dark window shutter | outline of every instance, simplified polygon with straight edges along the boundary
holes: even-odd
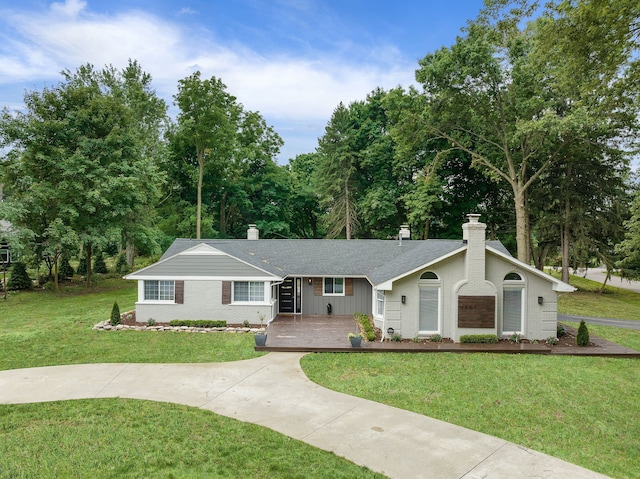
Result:
[[[322,296],[323,292],[323,278],[319,278],[315,277],[317,278],[313,278],[314,290],[314,295],[317,296]]]
[[[183,304],[184,302],[184,281],[175,281],[175,303],[178,304]]]
[[[231,304],[231,281],[223,281],[222,284],[222,304]]]
[[[354,293],[353,289],[353,278],[345,278],[345,295],[348,296],[353,296]]]

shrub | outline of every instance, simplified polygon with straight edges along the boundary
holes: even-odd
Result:
[[[513,342],[514,343],[520,343],[522,338],[520,334],[516,333],[514,333],[509,337],[509,341]]]
[[[32,288],[32,281],[28,274],[26,269],[26,265],[22,262],[15,262],[11,269],[11,274],[9,279],[7,283],[7,288],[10,290],[27,290]]]
[[[147,321],[147,325],[150,326],[154,326],[156,323],[155,319],[151,318],[150,317]]]
[[[103,257],[102,252],[98,252],[94,257],[93,270],[94,273],[104,274],[108,273],[108,268],[107,270],[106,264]]]
[[[391,341],[398,342],[399,342],[403,339],[402,338],[401,334],[397,333],[394,333],[391,337]]]
[[[567,333],[565,328],[562,324],[558,324],[557,327],[557,338],[560,338],[566,336]]]
[[[442,336],[439,334],[434,334],[428,339],[432,342],[442,342]]]
[[[359,323],[362,327],[367,341],[375,341],[376,337],[375,331],[373,326],[371,323],[369,316],[363,313],[354,313],[354,317]]]
[[[555,337],[551,336],[546,340],[546,344],[550,345],[554,345],[558,344],[558,339]]]
[[[80,257],[79,262],[76,272],[80,275],[86,275],[87,271],[87,262],[85,257]]]
[[[70,264],[67,256],[63,255],[61,258],[58,273],[59,279],[73,278],[74,273],[74,269]]]
[[[227,323],[226,320],[171,320],[169,323],[170,326],[179,326],[196,327],[211,328],[222,327],[226,327]]]
[[[584,320],[581,320],[578,330],[576,340],[578,346],[589,346],[589,333],[588,329]]]
[[[494,334],[476,334],[474,335],[464,335],[460,336],[460,343],[498,343],[498,337]]]
[[[115,267],[115,272],[119,274],[124,274],[128,273],[130,269],[128,264],[127,262],[126,253],[123,251],[118,255],[117,260]]]
[[[120,324],[121,320],[120,311],[117,302],[114,302],[113,308],[112,309],[110,322],[113,326]]]

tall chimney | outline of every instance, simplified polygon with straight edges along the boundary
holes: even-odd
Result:
[[[250,240],[258,240],[259,238],[259,231],[256,227],[256,224],[250,224],[248,229],[247,232],[247,239]]]
[[[479,284],[483,284],[485,280],[485,237],[486,225],[479,222],[480,214],[469,214],[467,216],[470,221],[462,225],[463,231],[463,241],[467,243],[466,262],[466,269],[467,279],[470,285]]]

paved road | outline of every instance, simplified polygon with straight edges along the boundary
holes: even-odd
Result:
[[[558,321],[580,322],[584,318],[585,323],[605,326],[609,326],[628,329],[640,330],[640,320],[624,320],[620,319],[604,318],[585,316],[579,316],[562,314],[558,313]]]
[[[501,439],[410,412],[329,390],[309,381],[298,363],[303,353],[271,353],[256,359],[216,364],[104,364],[61,366],[0,371],[0,404],[28,403],[70,399],[123,397],[178,403],[210,410],[222,415],[267,427],[343,457],[392,478],[478,479],[546,478],[597,479],[605,476]]]
[[[640,293],[640,281],[630,281],[617,276],[612,276],[610,280],[606,282],[609,285],[628,290]],[[585,277],[591,280],[603,283],[606,277],[606,272],[605,268],[598,267],[600,268],[590,268],[586,270],[580,270],[576,272],[576,275]]]

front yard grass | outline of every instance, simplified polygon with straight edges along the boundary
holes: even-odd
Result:
[[[337,391],[412,411],[492,435],[551,455],[616,478],[633,478],[640,470],[640,457],[637,450],[637,439],[640,435],[640,370],[638,360],[582,357],[551,357],[532,355],[468,354],[393,354],[389,353],[343,354],[315,354],[302,358],[303,371],[315,382]],[[637,330],[625,334],[638,335]]]
[[[601,283],[590,280],[577,276],[571,276],[570,281],[571,285],[579,289],[572,293],[563,293],[559,294],[558,309],[559,313],[583,316],[590,316],[619,319],[640,320],[640,295],[635,292],[612,286],[606,285],[604,292],[600,293]]]
[[[245,423],[192,407],[147,401],[116,399],[97,399],[20,405],[0,405],[0,477],[5,478],[140,478],[327,478],[381,478],[385,477],[339,457],[263,427]]]
[[[207,334],[164,332],[141,332],[135,331],[117,332],[95,331],[91,328],[99,322],[109,318],[114,301],[118,302],[121,311],[133,310],[137,295],[137,286],[135,282],[112,278],[99,280],[97,285],[88,291],[83,285],[68,286],[58,293],[42,291],[11,293],[7,301],[0,301],[0,369],[10,369],[54,365],[111,362],[175,363],[220,362],[254,358],[264,354],[255,352],[253,336],[249,334]]]

